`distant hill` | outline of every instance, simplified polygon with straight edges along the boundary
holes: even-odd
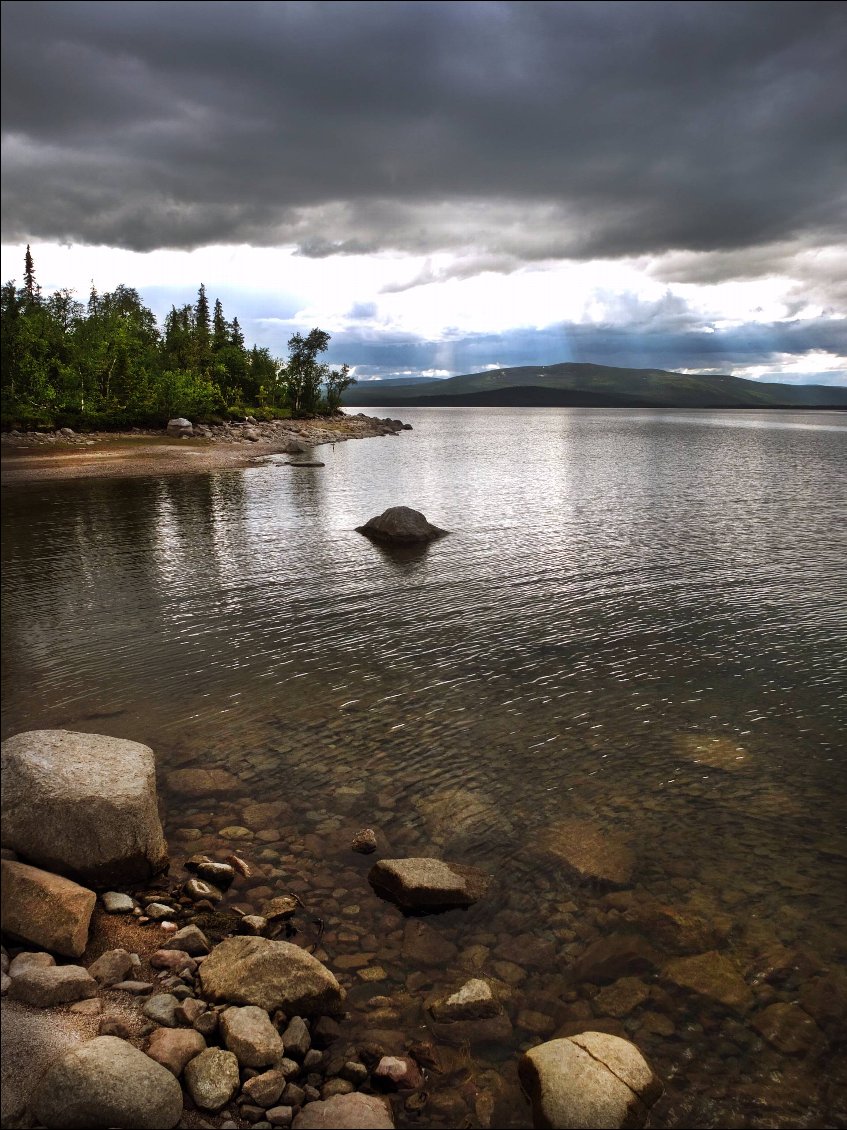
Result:
[[[351,406],[522,406],[732,408],[820,407],[847,409],[847,388],[829,386],[762,383],[726,375],[702,376],[651,369],[629,369],[581,363],[566,363],[554,365],[505,368],[447,378],[405,378],[361,383],[346,390],[341,403]]]

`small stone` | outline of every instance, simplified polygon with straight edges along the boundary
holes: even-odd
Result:
[[[101,988],[109,987],[124,980],[134,967],[132,956],[126,949],[118,948],[106,951],[97,958],[88,968],[89,975],[97,981]]]
[[[278,1102],[286,1085],[286,1075],[279,1067],[255,1076],[244,1083],[242,1090],[251,1102],[262,1108],[272,1107]]]
[[[200,1034],[193,1030],[160,1028],[151,1033],[146,1049],[146,1054],[169,1070],[178,1078],[192,1059],[206,1049],[206,1042]]]
[[[311,1047],[311,1038],[309,1029],[301,1017],[295,1015],[282,1033],[282,1041],[287,1054],[303,1059]]]
[[[204,933],[195,924],[190,924],[177,931],[161,948],[167,950],[180,950],[191,956],[200,956],[210,952],[211,947]]]
[[[241,1067],[263,1068],[275,1063],[283,1056],[283,1041],[271,1021],[267,1011],[256,1006],[248,1006],[240,1008],[233,1007],[226,1010],[220,1017],[220,1027],[223,1040],[229,1050],[235,1054]]]
[[[179,1025],[176,1011],[180,1003],[177,997],[171,994],[156,994],[145,1003],[142,1009],[142,1015],[164,1027],[175,1028]]]
[[[184,1023],[191,1028],[197,1019],[207,1011],[208,1007],[206,1002],[193,998],[188,998],[183,1000],[175,1011],[176,1018],[180,1023]]]
[[[127,992],[132,995],[143,995],[150,992],[154,989],[154,985],[146,982],[134,980],[128,980],[117,983],[111,987],[115,991]]]
[[[131,913],[135,907],[134,901],[129,895],[119,892],[109,891],[101,896],[101,900],[107,913],[112,914],[120,914]]]
[[[196,963],[186,951],[163,948],[154,952],[150,957],[150,963],[153,968],[170,971],[176,973],[187,969],[193,973],[197,968]]]
[[[284,1105],[299,1107],[303,1105],[306,1097],[304,1089],[296,1084],[289,1082],[286,1086],[281,1097]]]
[[[294,1116],[294,1112],[292,1106],[277,1106],[266,1111],[266,1116],[271,1126],[284,1128],[290,1126]]]
[[[423,1077],[419,1067],[410,1056],[383,1056],[373,1070],[372,1077],[375,1083],[394,1088],[416,1090],[423,1086]]]
[[[367,1067],[359,1061],[351,1060],[347,1060],[344,1064],[340,1072],[341,1077],[347,1079],[356,1086],[360,1086],[366,1082],[369,1074]]]
[[[249,936],[261,936],[265,934],[269,925],[267,919],[259,915],[245,915],[239,920],[238,933]]]
[[[173,909],[169,906],[159,902],[152,902],[145,906],[145,914],[147,918],[156,921],[166,919],[173,914]]]
[[[236,872],[231,864],[207,860],[202,860],[195,869],[199,878],[205,880],[221,890],[226,890],[233,882]]]
[[[351,846],[352,851],[362,854],[371,854],[377,849],[377,838],[374,829],[370,828],[364,828],[357,832],[352,839]]]
[[[455,1021],[481,1019],[497,1016],[503,1011],[502,1007],[494,996],[488,983],[481,979],[471,979],[450,995],[437,996],[426,1003],[436,1020],[443,1021]]]
[[[219,1110],[229,1102],[238,1090],[240,1081],[237,1058],[230,1052],[215,1048],[208,1048],[188,1062],[184,1072],[185,1082],[190,1095],[195,1104],[202,1109],[214,1112]]]
[[[100,1000],[96,998],[92,998],[79,1001],[69,1006],[69,1012],[81,1015],[94,1016],[99,1015],[102,1011],[102,1004]]]
[[[192,878],[185,883],[183,889],[186,895],[195,903],[203,900],[207,900],[214,904],[220,902],[224,897],[223,892],[212,884],[204,880],[196,878]]]
[[[208,1040],[216,1035],[219,1025],[219,1021],[218,1012],[209,1010],[198,1015],[191,1026]]]
[[[339,1077],[329,1080],[321,1086],[319,1093],[321,1099],[327,1100],[337,1095],[342,1095],[352,1093],[356,1088],[352,1082]]]
[[[134,1034],[132,1027],[128,1022],[125,1017],[115,1014],[106,1014],[101,1019],[99,1025],[98,1032],[100,1036],[112,1036],[121,1039],[127,1040],[131,1039]]]

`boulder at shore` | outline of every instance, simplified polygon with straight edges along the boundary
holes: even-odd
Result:
[[[179,438],[186,436],[191,437],[194,433],[192,422],[185,418],[172,418],[167,422],[166,431],[168,436]]]
[[[471,866],[446,862],[438,859],[422,857],[380,860],[369,872],[368,880],[379,894],[392,900],[405,909],[417,911],[433,911],[470,906],[484,894],[490,884],[490,877],[482,870]]]
[[[380,515],[372,518],[362,526],[356,528],[358,532],[375,540],[398,543],[413,543],[426,542],[445,535],[448,531],[439,528],[431,524],[421,512],[405,506],[395,506],[387,509]]]
[[[101,1036],[71,1050],[50,1067],[37,1086],[32,1107],[38,1121],[47,1128],[133,1127],[139,1130],[169,1130],[182,1118],[183,1096],[179,1083],[172,1073],[126,1041],[112,1036]]]
[[[2,885],[0,921],[4,932],[58,954],[71,957],[80,957],[87,945],[90,920],[96,901],[95,893],[70,880],[18,862],[3,860],[0,866]]]
[[[157,809],[155,763],[152,749],[139,743],[101,735],[55,730],[20,732],[2,743],[2,844],[40,867],[97,883],[144,881],[167,864],[167,849]]]
[[[520,1081],[532,1104],[533,1123],[534,1127],[579,1128],[584,1130],[644,1127],[650,1108],[663,1092],[661,1084],[635,1045],[624,1039],[601,1032],[586,1032],[567,1038],[553,1040],[536,1046],[521,1057],[518,1067]]]
[[[271,1013],[280,1008],[290,1015],[337,1014],[343,1010],[344,991],[332,973],[321,962],[301,948],[287,942],[256,937],[229,937],[213,948],[200,967],[200,977],[204,995],[217,1002],[257,1006]]]

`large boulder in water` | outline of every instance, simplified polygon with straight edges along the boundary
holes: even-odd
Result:
[[[532,1104],[534,1127],[581,1128],[588,1130],[595,1128],[643,1127],[651,1107],[662,1093],[662,1085],[636,1047],[628,1041],[609,1034],[589,1031],[567,1038],[553,1040],[536,1046],[521,1057],[518,1066],[520,1081]]]
[[[200,967],[200,977],[204,995],[214,1001],[257,1006],[271,1013],[279,1008],[291,1015],[337,1014],[343,1010],[344,991],[330,970],[304,949],[287,942],[256,937],[230,937],[216,945]]]
[[[48,870],[80,877],[97,884],[143,881],[163,868],[168,861],[167,848],[158,814],[154,754],[149,747],[131,741],[100,735],[54,729],[20,733],[3,742],[0,757],[4,787],[0,823],[3,847],[11,848],[29,861]]]
[[[170,1130],[182,1117],[183,1099],[180,1084],[172,1073],[126,1041],[112,1036],[101,1036],[69,1051],[50,1067],[37,1086],[33,1099],[33,1110],[40,1124],[50,1128],[134,1127],[140,1130]]]
[[[426,542],[445,535],[446,531],[431,524],[421,512],[405,506],[395,506],[387,509],[380,515],[372,518],[362,526],[356,528],[358,532],[375,540],[393,543],[417,543]]]

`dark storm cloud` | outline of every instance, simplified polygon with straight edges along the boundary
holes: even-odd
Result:
[[[439,248],[471,248],[503,269],[526,260],[652,254],[672,249],[726,252],[788,241],[796,248],[838,241],[844,225],[847,7],[837,2],[625,3],[17,3],[3,4],[4,238],[34,239],[102,243],[142,250],[218,243],[295,244],[308,256],[392,248],[426,253]]]

